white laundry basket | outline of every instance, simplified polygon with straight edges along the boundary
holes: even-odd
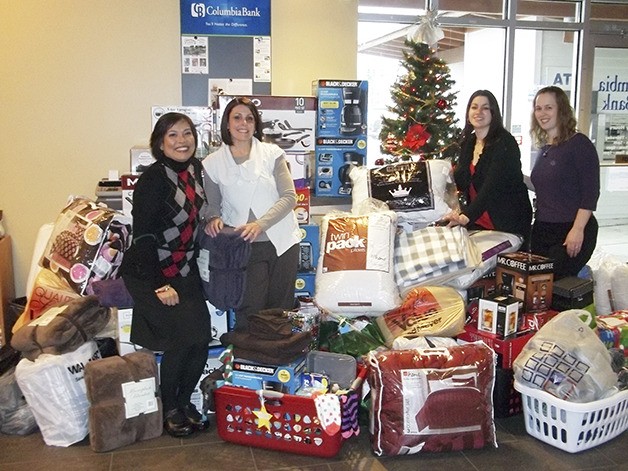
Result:
[[[586,403],[575,403],[562,400],[542,390],[528,387],[515,381],[514,388],[522,394],[523,408],[526,430],[529,434],[538,439],[570,453],[574,453],[586,450],[606,442],[622,434],[628,427],[628,390],[621,391],[608,398]]]

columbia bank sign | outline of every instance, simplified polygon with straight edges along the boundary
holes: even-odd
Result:
[[[181,24],[181,35],[220,35],[243,36],[270,36],[270,0],[212,0],[205,2],[186,0],[180,0]]]
[[[239,8],[229,7],[223,7],[211,5],[206,5],[202,3],[192,3],[190,7],[190,13],[192,17],[202,18],[208,16],[222,16],[226,17],[230,16],[235,17],[260,17],[261,13],[258,7],[250,9],[245,6]]]

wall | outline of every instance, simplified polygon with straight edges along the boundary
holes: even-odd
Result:
[[[357,46],[358,0],[272,0],[272,23],[272,94],[277,95],[311,95],[311,81],[319,79],[357,79]]]
[[[13,241],[14,271],[17,296],[23,296],[36,236],[41,225],[54,220],[72,193],[93,196],[97,181],[107,176],[110,169],[126,172],[129,167],[129,150],[133,145],[146,144],[151,129],[150,106],[157,104],[181,105],[179,21],[179,0],[51,0],[43,2],[37,0],[3,1],[0,6],[0,128],[3,144],[0,148],[0,207],[4,212],[3,222]],[[354,78],[357,52],[357,0],[272,0],[273,94],[310,94],[310,80],[324,76]]]

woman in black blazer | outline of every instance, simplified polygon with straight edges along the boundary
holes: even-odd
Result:
[[[532,217],[532,210],[528,190],[523,179],[519,146],[512,135],[504,128],[497,100],[491,92],[486,90],[478,90],[471,95],[466,110],[466,121],[461,140],[461,153],[454,172],[455,182],[464,202],[460,211],[453,211],[445,216],[450,226],[462,225],[470,229],[497,230],[521,235],[524,239],[523,247],[527,247]]]

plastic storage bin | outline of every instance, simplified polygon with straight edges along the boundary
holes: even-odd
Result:
[[[613,439],[625,431],[628,427],[628,390],[621,391],[611,397],[587,403],[574,403],[562,400],[544,391],[528,387],[515,381],[515,389],[521,393],[522,397],[526,431],[534,437],[567,452],[574,453],[589,449]]]
[[[260,410],[260,399],[257,391],[243,387],[223,386],[214,391],[216,410],[216,422],[218,434],[222,440],[238,444],[312,456],[329,457],[335,456],[340,450],[343,440],[341,433],[329,435],[323,430],[318,419],[316,407],[313,399],[299,396],[264,390],[266,411],[274,416],[270,420],[271,430],[258,427],[253,411]]]

